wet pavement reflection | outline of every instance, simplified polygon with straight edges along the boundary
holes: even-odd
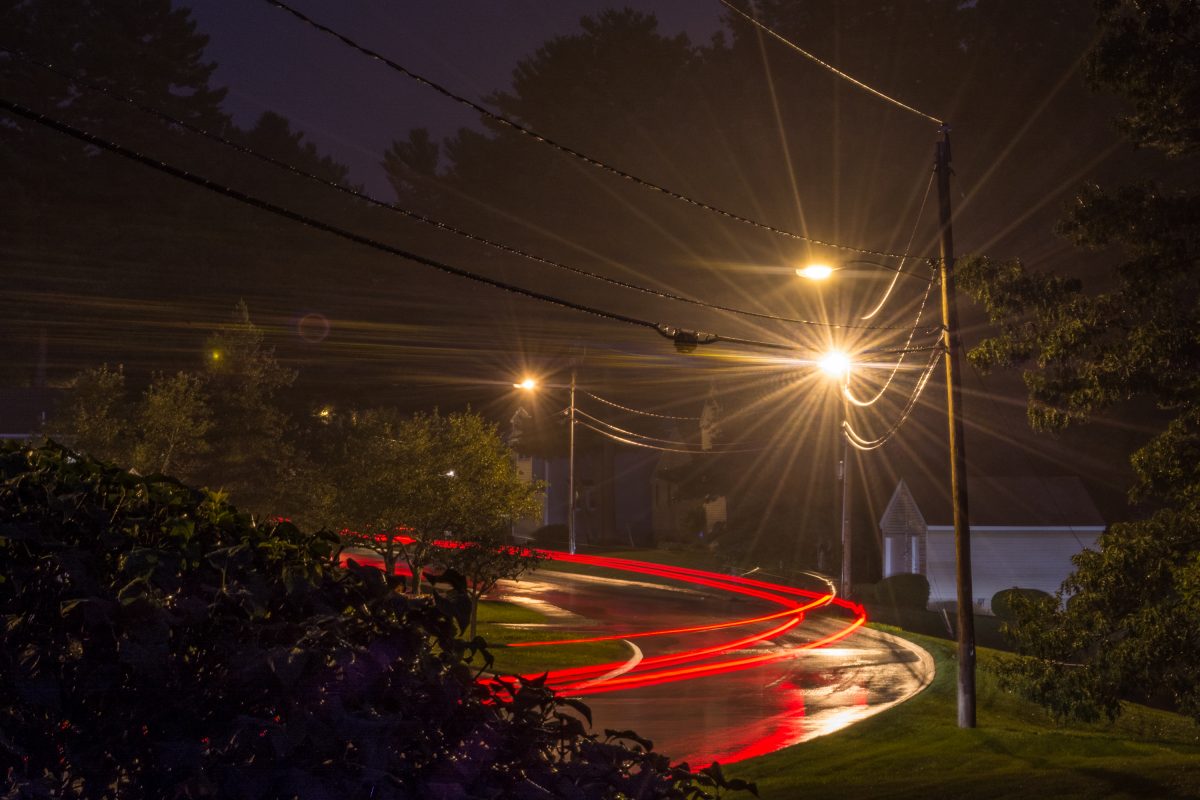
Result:
[[[833,608],[810,612],[803,623],[776,639],[752,644],[734,656],[768,654],[786,657],[743,670],[589,695],[583,701],[592,708],[594,731],[631,729],[654,742],[655,749],[694,766],[717,760],[724,764],[757,756],[839,730],[912,696],[932,680],[934,664],[925,652],[883,632],[862,628],[827,648],[801,649],[845,626],[845,616]],[[567,629],[603,635],[697,625],[752,616],[778,608],[762,601],[649,582],[540,571],[530,579],[503,586],[496,599],[533,605]],[[651,657],[682,648],[682,638],[668,635],[628,641],[631,656]],[[688,635],[688,648],[731,639],[728,630]]]

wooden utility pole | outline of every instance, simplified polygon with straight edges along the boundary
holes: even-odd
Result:
[[[576,534],[575,457],[575,443],[576,409],[575,403],[576,387],[576,368],[572,368],[569,390],[569,410],[568,414],[569,436],[568,494],[568,553],[575,554],[577,545]]]
[[[951,160],[949,126],[942,125],[941,140],[936,143],[935,160],[939,207],[940,247],[940,277],[949,429],[950,481],[955,539],[957,600],[958,710],[958,727],[963,728],[976,728],[974,601],[973,597],[966,464],[959,365],[960,348],[954,278],[954,257],[950,197],[950,166]]]

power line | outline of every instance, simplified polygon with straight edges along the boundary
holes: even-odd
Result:
[[[204,128],[180,119],[160,109],[147,105],[99,84],[40,61],[22,52],[0,46],[0,50],[70,81],[135,108],[142,112],[309,181],[345,194],[374,206],[497,250],[535,262],[630,290],[669,300],[687,303],[708,309],[772,321],[840,329],[869,330],[902,330],[905,326],[878,326],[835,323],[776,315],[728,306],[624,281],[560,262],[478,235],[397,205],[386,202],[366,193],[305,171],[287,162],[262,153]]]
[[[700,345],[721,343],[741,345],[746,347],[796,352],[803,349],[790,343],[751,339],[681,328],[583,304],[488,277],[372,239],[240,191],[145,155],[4,98],[0,97],[0,108],[38,124],[196,186],[286,219],[376,250],[430,267],[439,271],[526,297],[602,318],[650,329],[673,342],[681,352],[690,352]]]
[[[855,432],[848,419],[843,421],[843,432],[848,443],[859,451],[867,451],[880,448],[893,438],[910,416],[943,354],[945,350],[939,349],[934,351],[927,365],[914,388],[899,417],[884,434],[874,439],[868,439]]]
[[[756,450],[732,451],[721,451],[686,449],[675,448],[651,444],[627,438],[604,430],[581,420],[577,420],[577,424],[611,440],[629,445],[662,452],[669,452],[696,455],[712,455],[748,452],[759,452]]]
[[[804,49],[763,24],[756,18],[748,14],[728,0],[719,0],[722,4],[762,31],[830,72],[875,96],[902,109],[924,118],[940,126],[944,124],[941,119],[921,111],[886,94],[853,77]]]
[[[582,393],[600,402],[623,411],[655,418],[673,420],[698,421],[702,417],[694,416],[681,416],[661,414],[632,408],[618,404],[590,392],[582,391]]]
[[[585,417],[593,422],[602,426],[608,430],[620,434],[651,442],[684,447],[688,446],[695,447],[692,443],[660,438],[627,430],[585,412],[576,407],[576,415]],[[724,453],[740,453],[759,452],[765,448],[741,448],[738,443],[728,443],[717,446],[727,449],[705,449],[701,448],[692,452],[707,454]]]
[[[904,345],[904,352],[900,353],[887,379],[874,397],[868,400],[860,400],[851,393],[848,383],[843,388],[843,395],[848,402],[857,407],[867,407],[872,405],[880,399],[890,386],[901,367],[908,352],[914,337],[919,327],[934,286],[932,281],[927,286],[919,308],[912,328]]]
[[[413,71],[341,33],[311,18],[279,0],[263,1],[290,14],[301,21],[341,42],[345,45],[454,101],[464,105],[490,120],[592,166],[629,181],[639,186],[732,220],[785,237],[835,249],[890,258],[905,258],[910,254],[899,254],[824,241],[754,220],[696,199],[637,176],[555,140],[507,117],[489,109]]]
[[[873,318],[885,305],[903,272],[904,265],[907,259],[902,259],[899,265],[895,270],[889,286],[875,308],[860,318],[865,320]],[[905,251],[911,251],[913,242],[917,233],[936,173],[931,170],[929,178]]]

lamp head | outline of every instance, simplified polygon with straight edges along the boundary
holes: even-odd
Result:
[[[532,391],[536,389],[538,384],[536,380],[532,378],[526,378],[521,381],[513,384],[513,388],[518,388],[527,391]]]
[[[832,266],[814,263],[794,270],[798,276],[811,280],[820,281],[828,279],[836,269]]]
[[[845,353],[838,351],[832,351],[823,356],[819,364],[822,370],[831,377],[839,379],[845,379],[849,374],[851,367],[851,359]]]

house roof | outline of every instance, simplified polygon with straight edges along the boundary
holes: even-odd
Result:
[[[981,526],[1105,526],[1104,520],[1080,478],[1073,476],[1054,477],[971,477],[968,482],[969,524]],[[918,492],[915,487],[910,487],[922,515],[930,526],[950,526],[953,520],[948,485]]]

